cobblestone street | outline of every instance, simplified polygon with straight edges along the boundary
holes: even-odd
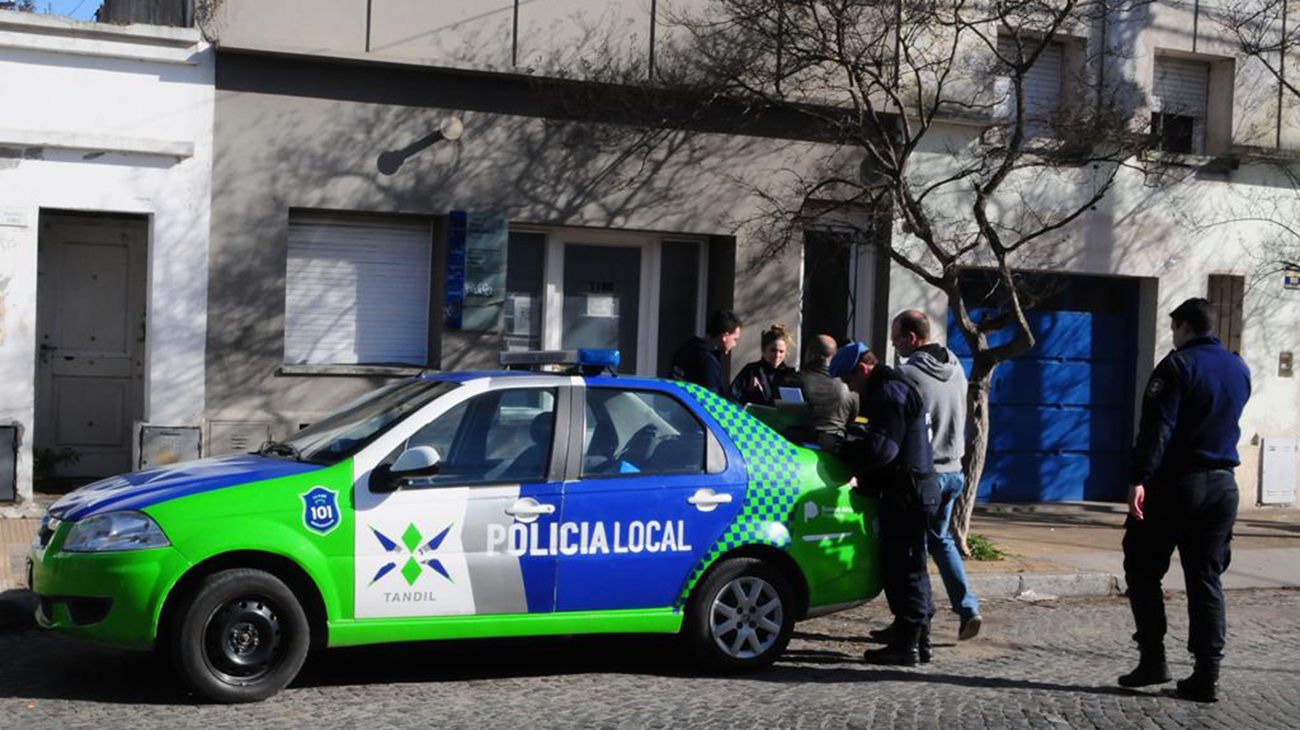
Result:
[[[1123,598],[1064,599],[1033,604],[1004,599],[985,602],[985,631],[978,640],[955,644],[955,621],[945,614],[936,625],[936,662],[917,670],[867,667],[859,661],[867,630],[885,619],[883,600],[858,610],[801,624],[787,656],[772,670],[749,678],[693,677],[667,639],[581,638],[411,645],[330,651],[313,658],[293,687],[268,702],[243,707],[196,706],[177,690],[167,671],[151,657],[96,648],[58,636],[35,632],[0,634],[0,727],[396,727],[714,727],[943,727],[1184,727],[1279,728],[1300,726],[1300,631],[1300,591],[1237,591],[1229,595],[1229,644],[1219,704],[1206,706],[1173,699],[1171,689],[1129,693],[1114,686],[1115,676],[1129,669],[1136,656],[1127,637],[1132,624]],[[1167,642],[1176,678],[1188,674],[1191,664],[1181,648],[1186,625],[1184,600],[1178,595],[1170,600],[1171,636]]]

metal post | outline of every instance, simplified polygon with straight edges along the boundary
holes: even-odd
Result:
[[[1285,73],[1285,64],[1288,47],[1288,22],[1289,0],[1283,0],[1282,7],[1280,53],[1278,72],[1279,78],[1276,123],[1276,147],[1281,150],[1282,144],[1282,122],[1284,99]]]
[[[781,96],[783,59],[784,31],[785,21],[784,4],[782,0],[778,0],[777,7],[778,11],[777,22],[776,43],[775,74],[774,87],[777,95]]]
[[[896,92],[899,87],[901,71],[901,30],[903,10],[902,7],[902,0],[896,0],[895,15],[895,32],[896,36],[895,43],[895,51],[893,81],[893,88]]]
[[[518,67],[518,35],[519,13],[520,5],[519,0],[515,0],[513,6],[512,29],[512,67]]]
[[[1193,42],[1192,51],[1196,53],[1199,37],[1199,27],[1200,5],[1200,0],[1196,0],[1194,4],[1193,31]]]
[[[365,52],[370,52],[371,48],[371,32],[372,4],[373,0],[367,0],[366,7],[366,19],[365,42]]]
[[[649,50],[648,71],[648,80],[653,82],[655,74],[655,52],[657,4],[656,0],[651,0],[650,11]]]

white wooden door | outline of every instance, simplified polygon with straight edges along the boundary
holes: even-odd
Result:
[[[133,422],[143,418],[143,372],[145,333],[147,226],[144,220],[44,214],[41,219],[38,258],[38,336],[35,446],[52,464],[51,476],[58,479],[101,477],[131,470]]]

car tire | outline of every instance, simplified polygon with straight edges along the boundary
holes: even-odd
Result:
[[[289,684],[301,669],[311,644],[309,623],[303,608],[287,585],[272,574],[256,569],[229,569],[207,576],[179,608],[165,638],[165,646],[172,664],[190,689],[207,700],[222,703],[256,702],[272,696]]]
[[[741,672],[754,671],[771,665],[785,649],[790,639],[796,618],[795,593],[784,573],[771,564],[755,558],[734,558],[717,565],[694,592],[689,602],[682,634],[690,650],[699,662],[710,669],[725,672]]]

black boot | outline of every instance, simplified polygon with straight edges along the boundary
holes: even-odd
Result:
[[[883,647],[875,649],[868,649],[864,654],[864,661],[871,664],[890,665],[914,666],[920,662],[919,641],[921,634],[921,627],[899,624],[899,633],[895,639]]]
[[[897,639],[904,625],[895,619],[889,625],[881,629],[873,629],[868,632],[868,636],[874,640],[886,643],[890,643]]]
[[[929,664],[932,658],[932,648],[930,640],[930,625],[928,622],[922,626],[919,636],[917,648],[918,654],[918,661],[922,664]]]
[[[1202,659],[1198,657],[1195,662],[1193,673],[1188,677],[1177,682],[1175,694],[1181,698],[1199,702],[1217,702],[1217,684],[1219,673],[1219,658]]]
[[[1169,682],[1171,678],[1163,647],[1140,650],[1140,660],[1137,667],[1131,672],[1118,678],[1118,683],[1121,687],[1134,688]]]

